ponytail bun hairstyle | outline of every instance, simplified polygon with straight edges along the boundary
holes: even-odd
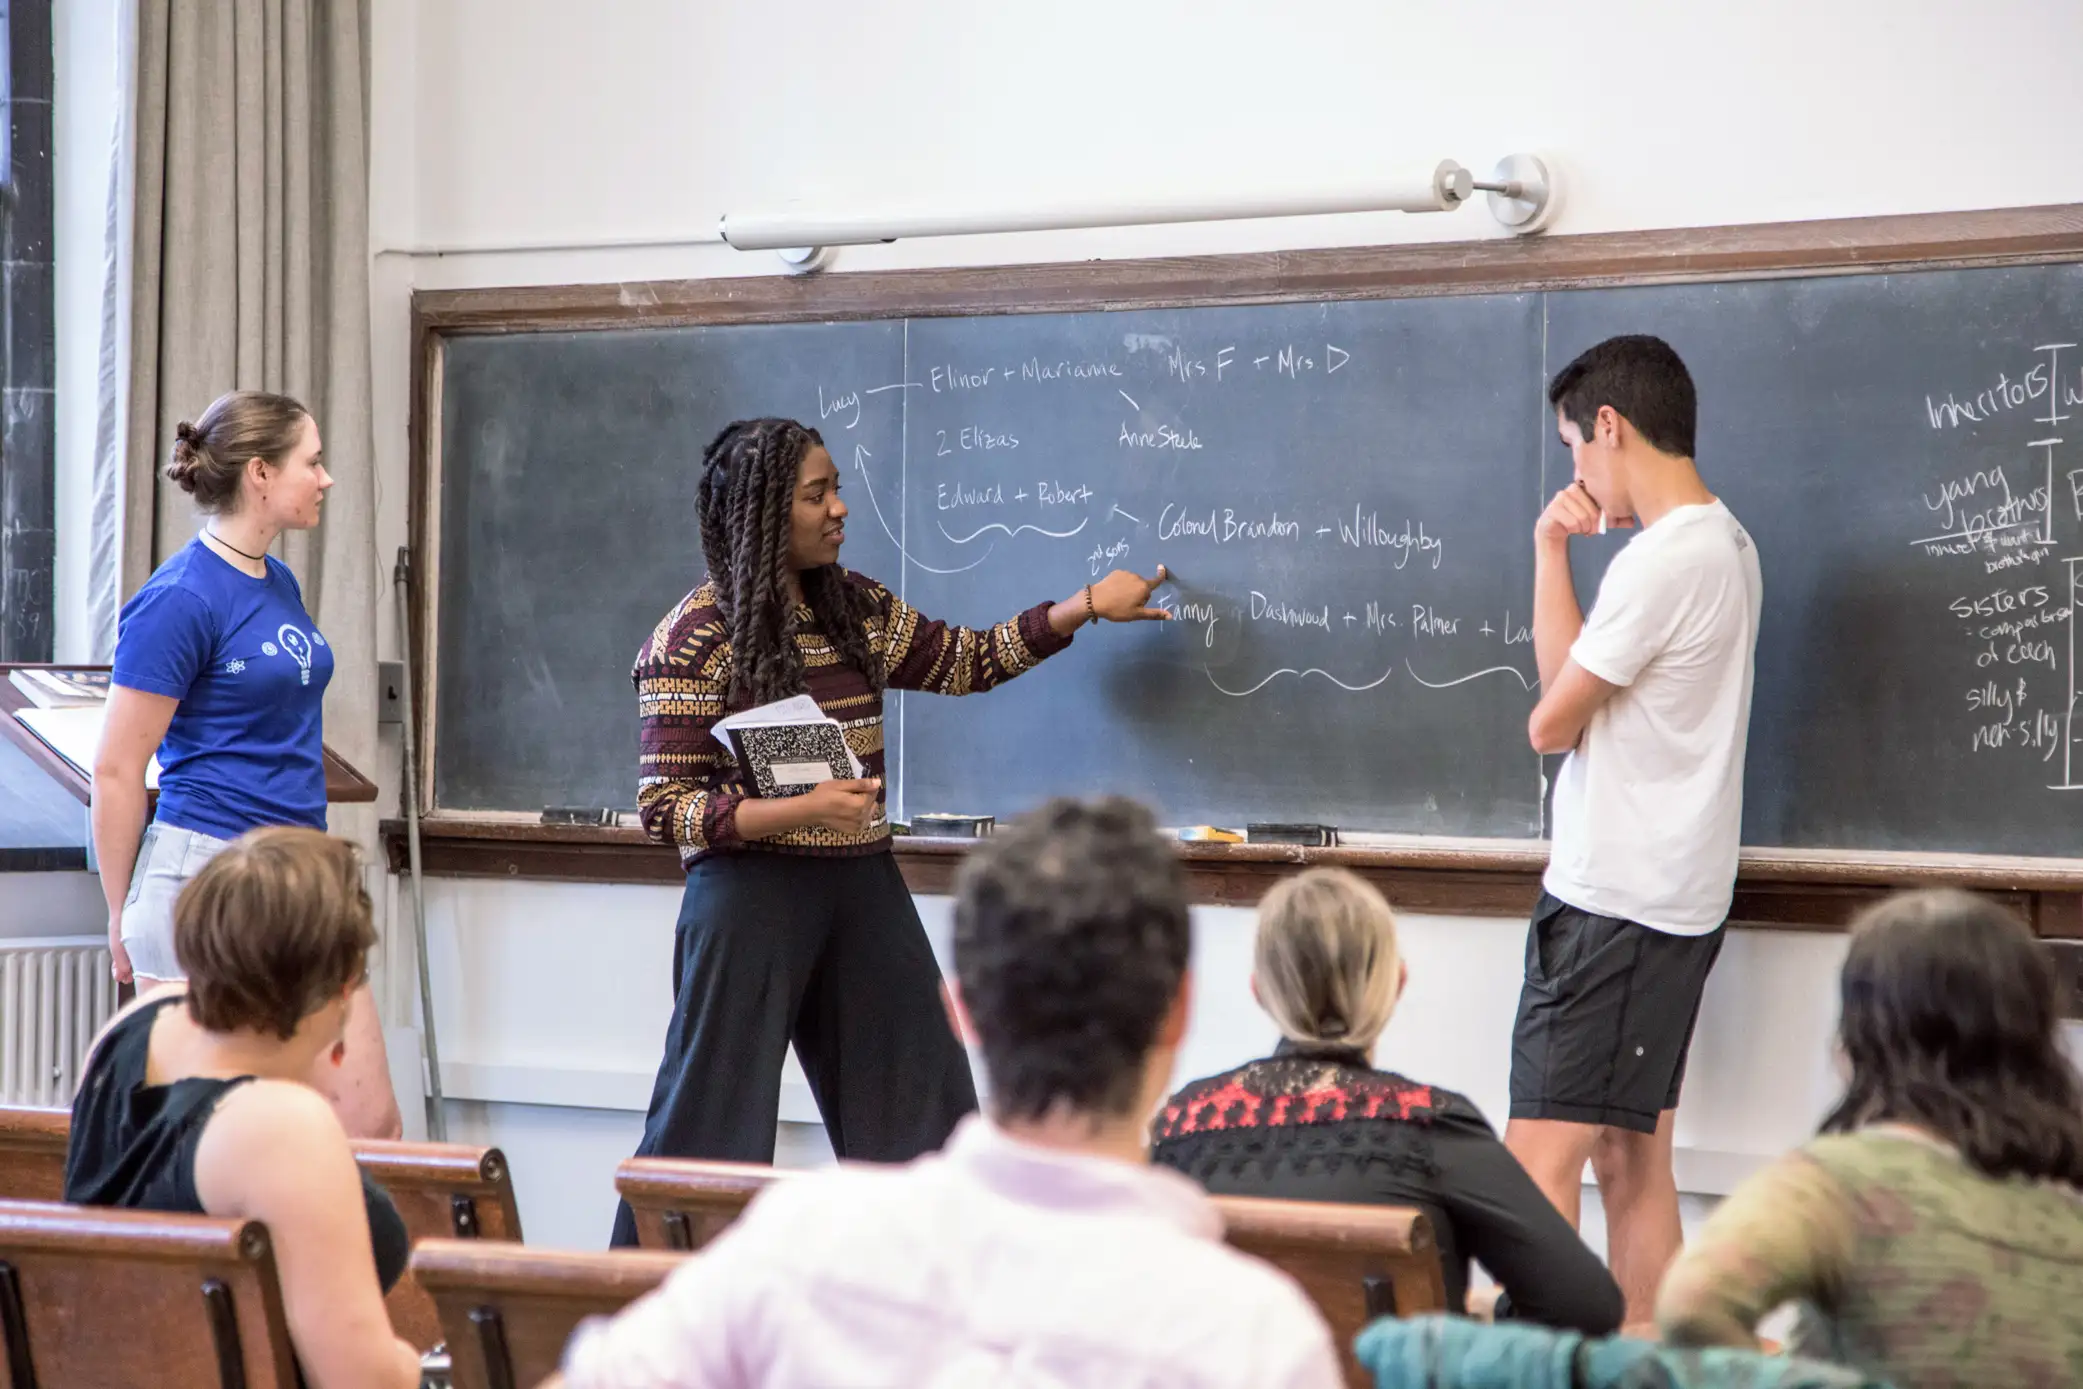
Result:
[[[1396,920],[1388,903],[1374,886],[1345,869],[1319,867],[1280,881],[1260,902],[1254,957],[1255,979],[1260,1001],[1287,1039],[1305,1045],[1333,1045],[1371,1051],[1397,1004],[1402,971]]]
[[[298,401],[285,395],[256,391],[233,391],[217,398],[194,424],[184,420],[176,426],[174,445],[164,475],[194,498],[199,509],[212,515],[237,511],[247,462],[256,457],[278,466],[296,446],[309,413]]]

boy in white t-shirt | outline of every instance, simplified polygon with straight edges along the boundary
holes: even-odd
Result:
[[[1682,1241],[1672,1159],[1672,1123],[1703,988],[1721,945],[1739,854],[1743,770],[1762,584],[1751,537],[1701,480],[1693,462],[1697,396],[1683,361],[1657,337],[1609,338],[1558,372],[1547,393],[1576,473],[1535,524],[1534,638],[1543,691],[1528,727],[1536,751],[1567,754],[1554,785],[1550,862],[1529,932],[1524,983],[1514,1034],[1508,1145],[1565,1216],[1578,1219],[1582,1168],[1590,1160],[1607,1210],[1609,1263],[1627,1298],[1629,1324],[1649,1322],[1659,1281]],[[1582,615],[1569,567],[1569,537],[1597,532],[1602,515],[1607,526],[1643,528],[1611,562],[1588,619]]]

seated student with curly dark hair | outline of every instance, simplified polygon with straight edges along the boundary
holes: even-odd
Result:
[[[1225,1246],[1219,1213],[1192,1182],[1146,1164],[1146,1118],[1164,1090],[1188,1016],[1190,931],[1181,864],[1141,807],[1113,798],[1092,803],[1054,802],[979,848],[962,870],[955,911],[956,1012],[981,1046],[989,1083],[988,1114],[966,1117],[943,1151],[902,1166],[846,1166],[772,1185],[731,1228],[610,1324],[580,1334],[565,1359],[568,1389],[970,1385],[1159,1385],[1182,1389],[1335,1389],[1342,1377],[1324,1322],[1291,1279]]]
[[[418,1352],[393,1334],[382,1298],[404,1269],[409,1252],[404,1224],[387,1195],[360,1172],[336,1110],[313,1085],[313,1077],[344,1065],[351,1005],[376,938],[355,846],[307,828],[276,827],[249,831],[214,853],[173,904],[173,952],[186,983],[162,985],[119,1014],[93,1046],[72,1113],[64,1193],[69,1202],[261,1221],[271,1235],[292,1346],[304,1378],[313,1385],[405,1389],[421,1380]]]
[[[1472,1258],[1503,1285],[1498,1314],[1601,1335],[1620,1325],[1624,1303],[1615,1281],[1464,1096],[1374,1068],[1372,1053],[1407,982],[1393,914],[1378,890],[1347,870],[1318,868],[1280,882],[1260,903],[1253,992],[1285,1036],[1274,1056],[1189,1085],[1167,1100],[1154,1128],[1153,1159],[1195,1177],[1217,1194],[1413,1207],[1428,1214],[1440,1248],[1449,1307],[1463,1306]]]
[[[1664,1337],[1678,1344],[1753,1347],[1758,1319],[1785,1302],[1801,1308],[1788,1349],[1853,1367],[1902,1389],[2083,1384],[2083,1085],[2061,1046],[2061,979],[2026,925],[1987,899],[1948,889],[1895,896],[1857,923],[1841,978],[1840,1045],[1849,1083],[1818,1138],[1751,1178],[1726,1200],[1664,1279],[1656,1311]]]

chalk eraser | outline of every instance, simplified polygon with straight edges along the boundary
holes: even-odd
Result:
[[[917,814],[910,819],[911,833],[916,836],[958,838],[977,838],[991,834],[995,827],[995,816],[987,815]]]
[[[1336,843],[1336,828],[1329,825],[1293,823],[1255,823],[1247,825],[1246,842],[1256,844],[1284,844],[1317,847],[1329,847]]]
[[[618,814],[614,809],[605,807],[546,807],[542,813],[542,824],[554,825],[614,826],[618,824]]]

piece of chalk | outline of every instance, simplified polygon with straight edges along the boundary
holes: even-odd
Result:
[[[1607,531],[1607,523],[1605,514],[1601,511],[1599,517],[1597,533],[1603,536]]]
[[[1244,842],[1244,836],[1234,831],[1207,825],[1185,827],[1179,830],[1179,839],[1188,842],[1238,843]]]

